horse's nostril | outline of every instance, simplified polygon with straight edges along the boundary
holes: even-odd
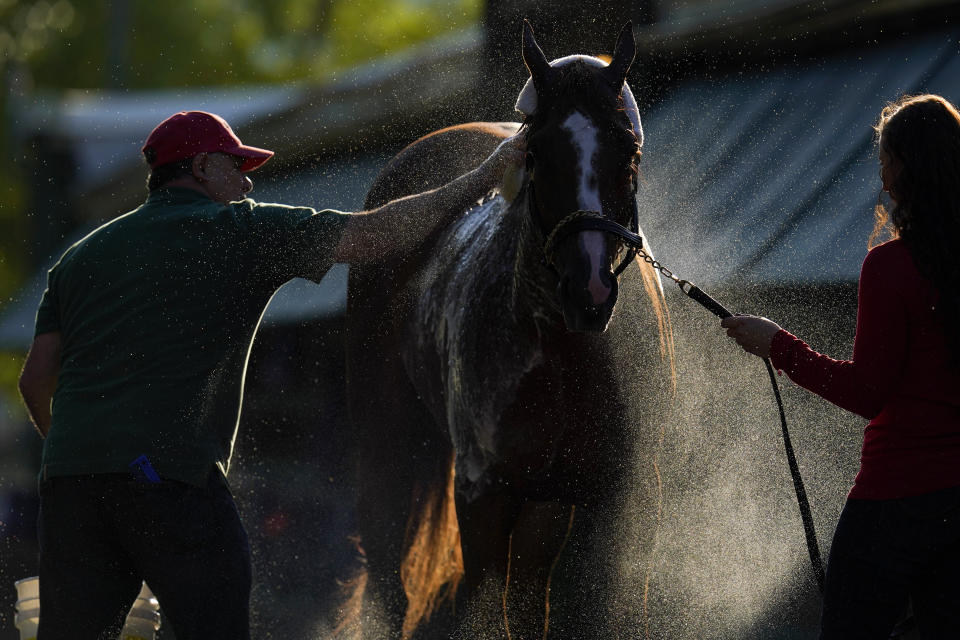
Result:
[[[605,313],[616,303],[618,292],[618,282],[612,273],[608,272],[604,275],[591,278],[589,282],[583,280],[579,280],[568,275],[562,276],[557,286],[557,294],[562,304],[569,308],[579,309],[584,313],[600,312]]]
[[[599,305],[604,304],[614,292],[616,285],[616,280],[611,272],[607,271],[591,279],[587,286],[593,305]]]

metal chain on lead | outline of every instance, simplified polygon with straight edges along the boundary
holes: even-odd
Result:
[[[684,282],[672,273],[672,271],[665,267],[646,253],[642,248],[636,247],[639,257],[640,257],[667,278],[673,281],[679,285]]]

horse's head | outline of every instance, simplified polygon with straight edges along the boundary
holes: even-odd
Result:
[[[531,77],[518,98],[517,109],[524,114],[529,127],[527,165],[529,213],[544,234],[548,248],[547,262],[557,271],[559,300],[567,328],[576,331],[605,331],[617,300],[618,287],[615,272],[620,246],[615,237],[598,230],[582,230],[572,233],[562,233],[568,222],[579,215],[601,217],[629,227],[635,211],[635,192],[638,163],[643,136],[636,104],[625,79],[636,52],[631,24],[627,24],[619,35],[611,63],[589,56],[571,56],[548,62],[534,38],[531,26],[524,22],[523,57]]]

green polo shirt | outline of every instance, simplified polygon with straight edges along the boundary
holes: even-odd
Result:
[[[69,249],[49,273],[47,287],[37,314],[36,333],[61,332],[62,354],[58,382],[53,401],[52,425],[43,447],[42,476],[128,472],[131,461],[145,454],[160,476],[202,485],[214,465],[227,472],[237,429],[247,357],[261,315],[277,287],[295,276],[319,281],[332,264],[332,256],[348,214],[242,200],[224,206],[190,189],[172,188],[152,192],[143,206],[98,228]]]

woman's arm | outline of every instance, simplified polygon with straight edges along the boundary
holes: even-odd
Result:
[[[802,341],[769,320],[752,316],[737,316],[723,320],[720,325],[746,350],[761,357],[770,357],[775,367],[786,372],[794,382],[843,408],[868,418],[874,418],[887,402],[905,365],[907,353],[907,311],[902,288],[898,286],[903,278],[896,265],[881,253],[871,252],[864,261],[859,284],[857,329],[852,360],[836,360],[812,350]]]

